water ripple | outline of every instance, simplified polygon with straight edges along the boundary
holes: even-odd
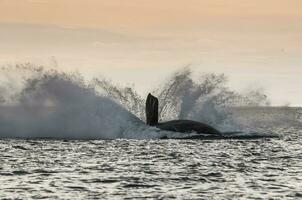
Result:
[[[225,141],[169,140],[109,140],[105,141],[95,140],[91,141],[67,140],[0,140],[0,181],[1,199],[9,198],[16,199],[30,198],[35,199],[121,199],[141,199],[145,198],[156,199],[273,199],[301,199],[302,177],[302,133],[299,128],[290,127],[291,131],[281,138],[265,140],[229,140]]]

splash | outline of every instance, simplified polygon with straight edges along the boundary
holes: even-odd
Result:
[[[0,137],[27,138],[60,138],[83,139],[105,139],[128,138],[142,139],[159,138],[168,133],[145,125],[145,111],[144,98],[139,95],[133,87],[126,87],[118,86],[103,78],[96,77],[91,80],[85,80],[80,74],[63,72],[27,63],[25,64],[1,68],[0,99]],[[158,96],[160,104],[159,108],[160,120],[164,121],[172,119],[190,119],[206,123],[224,131],[237,130],[240,126],[234,118],[231,107],[255,105],[268,105],[268,98],[260,91],[253,91],[246,94],[240,94],[227,87],[227,77],[223,74],[200,74],[198,78],[193,78],[193,73],[190,69],[186,68],[175,73],[163,83],[154,89],[153,93]]]
[[[256,90],[250,91],[245,94],[241,94],[230,89],[227,85],[228,78],[223,74],[203,73],[196,79],[193,78],[193,72],[188,68],[186,68],[173,74],[167,81],[157,88],[154,92],[159,97],[160,105],[160,117],[163,121],[177,118],[180,119],[189,119],[199,121],[213,126],[221,130],[231,130],[238,129],[239,125],[233,120],[231,107],[246,106],[256,106],[269,105],[269,100],[265,94],[261,91]]]
[[[108,98],[104,96],[97,95],[94,89],[84,82],[82,77],[76,74],[68,74],[52,70],[47,72],[42,70],[38,74],[34,72],[31,78],[23,79],[25,85],[21,90],[11,95],[2,102],[0,116],[0,131],[1,137],[41,138],[63,138],[86,139],[107,139],[124,138],[123,131],[133,124],[140,125],[140,120],[120,105]],[[35,72],[36,68],[24,70],[27,72],[31,71]]]

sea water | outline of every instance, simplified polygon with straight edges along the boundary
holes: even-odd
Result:
[[[160,140],[156,139],[140,140],[127,139],[107,140],[49,140],[37,139],[33,140],[15,139],[0,139],[0,199],[7,199],[159,199],[301,199],[302,192],[302,124],[295,124],[281,124],[266,129],[267,132],[273,132],[279,134],[280,138],[245,140]],[[282,108],[274,109],[281,116]],[[269,108],[265,113],[273,114]],[[248,112],[245,108],[245,116],[248,116]],[[239,115],[243,115],[242,109]]]

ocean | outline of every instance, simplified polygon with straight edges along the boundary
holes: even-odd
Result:
[[[301,108],[241,108],[236,111],[238,117],[254,120],[253,127],[257,124],[261,127],[263,132],[272,132],[279,135],[279,138],[270,138],[243,140],[212,140],[138,139],[88,140],[54,139],[0,139],[0,199],[7,199],[301,199],[302,192],[302,122],[298,119]],[[267,116],[256,122],[259,116]]]

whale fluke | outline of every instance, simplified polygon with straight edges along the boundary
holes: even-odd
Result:
[[[147,125],[154,126],[158,124],[158,99],[149,93],[147,97],[146,104],[146,108],[145,106],[146,112],[146,121]]]

